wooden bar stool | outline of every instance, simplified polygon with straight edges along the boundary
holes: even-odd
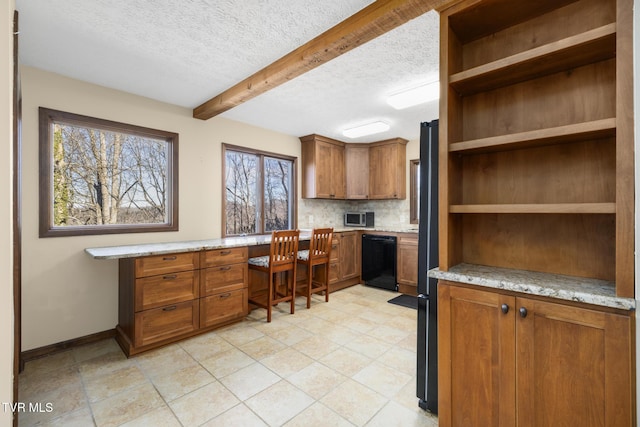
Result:
[[[297,258],[297,262],[306,266],[307,271],[306,276],[306,280],[302,286],[298,289],[298,293],[307,297],[307,308],[310,309],[311,299],[311,294],[325,291],[325,301],[329,302],[329,264],[333,233],[333,228],[320,228],[318,229],[313,229],[310,243],[309,250],[298,251]],[[318,273],[319,280],[313,280],[314,267],[324,265],[324,273],[321,277]]]
[[[249,302],[254,304],[267,310],[267,322],[271,322],[272,307],[281,302],[290,301],[290,313],[294,314],[295,307],[296,283],[296,258],[298,250],[299,234],[299,230],[282,230],[280,231],[273,231],[270,246],[270,254],[265,256],[249,258],[248,263],[249,269],[263,272],[268,274],[268,286],[266,291],[250,297]],[[278,274],[286,272],[286,283],[283,285],[279,279]]]

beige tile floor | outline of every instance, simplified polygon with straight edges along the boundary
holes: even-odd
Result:
[[[304,298],[297,298],[295,315],[289,315],[286,303],[276,306],[271,324],[265,322],[266,310],[254,310],[243,322],[127,359],[114,340],[106,340],[29,362],[20,376],[20,401],[50,403],[54,411],[22,413],[19,419],[20,426],[208,426],[403,426],[437,426],[437,418],[419,408],[415,394],[416,382],[416,310],[386,303],[395,293],[359,285],[331,294],[328,305],[321,296],[314,296],[311,309],[306,310]]]

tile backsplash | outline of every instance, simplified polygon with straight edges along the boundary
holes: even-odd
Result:
[[[340,228],[344,227],[343,214],[348,211],[375,211],[375,226],[392,229],[404,229],[418,226],[410,223],[410,203],[408,199],[402,200],[351,201],[335,200],[299,199],[298,210],[298,228],[305,229],[316,227],[327,227]]]

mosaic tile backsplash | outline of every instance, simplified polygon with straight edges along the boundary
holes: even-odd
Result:
[[[298,228],[305,229],[316,227],[327,227],[340,228],[344,227],[343,214],[349,211],[375,211],[375,227],[402,230],[414,227],[418,224],[410,224],[410,204],[409,199],[399,200],[355,201],[333,200],[299,199],[298,210]]]

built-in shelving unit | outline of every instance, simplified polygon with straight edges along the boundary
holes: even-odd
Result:
[[[631,2],[626,0],[520,1],[517,8],[507,0],[487,0],[479,2],[462,1],[448,8],[443,19],[441,75],[442,89],[440,139],[440,198],[440,269],[445,271],[458,264],[476,264],[603,280],[612,283],[618,296],[632,298],[634,294],[633,240],[634,182],[633,144],[632,17]]]

